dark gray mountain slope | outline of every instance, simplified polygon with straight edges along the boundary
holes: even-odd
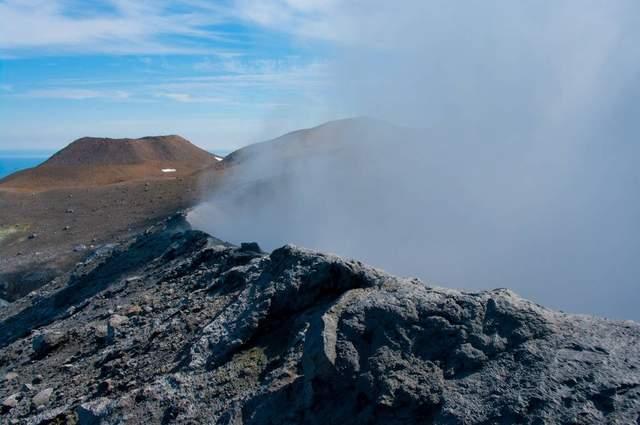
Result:
[[[217,424],[602,424],[640,424],[640,325],[632,322],[616,322],[549,311],[506,290],[473,293],[430,287],[420,281],[397,278],[358,262],[287,246],[264,255],[254,243],[235,248],[200,232],[191,231],[178,217],[107,253],[90,258],[66,279],[61,279],[0,310],[0,378],[1,423],[38,424],[204,423]]]

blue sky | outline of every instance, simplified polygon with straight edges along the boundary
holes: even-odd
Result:
[[[180,134],[207,148],[224,152],[246,144],[340,116],[338,111],[330,112],[326,99],[329,61],[334,47],[330,37],[323,34],[301,34],[307,16],[317,13],[319,1],[243,1],[163,0],[144,1],[106,0],[0,0],[0,149],[56,149],[81,136],[137,137],[153,134]]]

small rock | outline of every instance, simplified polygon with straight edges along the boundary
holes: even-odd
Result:
[[[106,327],[106,335],[103,339],[104,343],[109,345],[114,343],[116,335],[116,330],[126,323],[129,319],[123,315],[113,314],[109,320]]]
[[[127,316],[139,315],[140,314],[144,311],[143,310],[140,306],[136,305],[132,305],[126,309],[125,314]]]
[[[5,381],[12,381],[18,378],[19,375],[17,373],[13,372],[10,372],[6,374],[4,378]]]
[[[111,379],[106,379],[106,380],[102,382],[98,385],[97,390],[99,393],[104,394],[111,392],[113,389],[113,384]]]
[[[47,333],[42,333],[35,336],[32,341],[32,346],[34,353],[36,357],[42,357],[52,351],[61,344],[62,344],[65,338],[65,334],[58,332],[45,332]]]
[[[113,406],[113,401],[107,398],[103,397],[90,402],[82,403],[76,410],[79,424],[98,424],[103,421],[100,421],[111,413]]]
[[[35,395],[32,399],[32,401],[33,405],[37,408],[41,406],[46,406],[49,402],[51,396],[53,392],[53,388],[46,388],[41,391]]]
[[[110,335],[110,326],[100,325],[95,327],[95,335],[99,343],[106,344],[110,344],[112,341],[112,335]]]
[[[33,385],[34,384],[38,384],[42,383],[43,379],[43,376],[41,374],[37,374],[32,380]]]
[[[37,233],[33,233],[29,235],[28,238],[28,239],[32,240],[30,239],[34,239],[38,237],[38,234]]]
[[[78,244],[73,247],[73,251],[76,252],[80,252],[85,251],[87,250],[87,246],[83,244]]]
[[[74,209],[70,208],[67,208],[65,212],[65,213],[72,214],[74,213]]]
[[[117,314],[115,314],[110,317],[109,321],[109,325],[115,328],[117,328],[128,322],[128,318],[124,316]]]
[[[26,383],[22,385],[21,390],[21,391],[29,393],[29,392],[33,391],[34,387],[32,384]]]
[[[12,409],[16,407],[21,397],[20,394],[16,393],[11,395],[4,399],[1,405],[1,409],[3,413],[7,412]]]
[[[63,231],[67,231],[70,230],[70,226],[64,226],[63,229]]]

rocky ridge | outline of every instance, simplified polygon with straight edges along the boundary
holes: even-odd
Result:
[[[620,322],[554,312],[522,299],[508,290],[469,293],[429,286],[417,280],[396,278],[359,262],[288,246],[264,254],[255,243],[234,247],[199,231],[192,231],[181,217],[175,217],[106,252],[88,258],[71,273],[0,310],[0,418],[2,423],[48,424],[195,423],[230,424],[422,423],[447,424],[640,424],[640,324]]]

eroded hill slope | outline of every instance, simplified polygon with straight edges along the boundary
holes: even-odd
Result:
[[[18,190],[40,191],[64,187],[91,187],[144,179],[158,179],[188,176],[209,166],[215,166],[220,158],[199,148],[180,136],[165,136],[146,137],[138,139],[114,139],[87,137],[76,140],[37,167],[21,171],[0,180],[0,188]]]

